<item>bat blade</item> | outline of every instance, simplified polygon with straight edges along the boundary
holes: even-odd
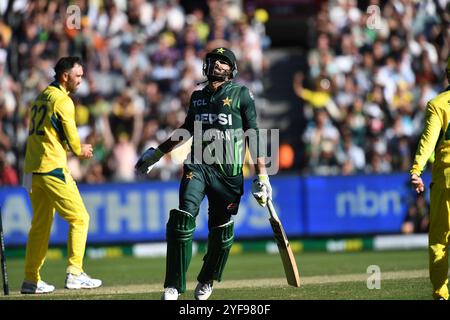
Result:
[[[285,233],[282,225],[280,221],[270,217],[269,219],[281,258],[283,265],[287,281],[289,285],[296,287],[300,287],[300,280],[298,270],[294,256],[288,240]]]

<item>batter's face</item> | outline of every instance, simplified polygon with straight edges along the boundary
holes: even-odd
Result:
[[[224,76],[229,74],[231,69],[230,65],[225,61],[221,60],[215,60],[214,69],[214,74],[219,75],[224,75]]]

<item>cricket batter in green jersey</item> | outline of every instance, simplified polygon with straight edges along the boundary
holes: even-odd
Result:
[[[200,300],[207,300],[212,293],[214,281],[221,281],[234,236],[232,215],[237,214],[241,197],[243,193],[243,180],[242,167],[246,144],[246,137],[252,154],[256,158],[255,169],[258,177],[253,183],[252,192],[259,204],[265,206],[272,193],[260,145],[253,94],[245,86],[239,85],[231,81],[237,74],[236,58],[233,52],[226,48],[216,48],[206,55],[203,66],[203,73],[207,78],[208,83],[202,90],[194,91],[191,96],[188,112],[184,123],[171,137],[156,148],[150,148],[142,154],[136,165],[136,169],[145,175],[161,157],[192,136],[193,141],[190,155],[183,165],[184,173],[180,184],[179,201],[179,208],[171,210],[166,230],[167,248],[166,267],[163,300],[177,300],[179,295],[186,291],[186,274],[192,255],[192,239],[201,202],[206,195],[209,201],[208,218],[208,247],[202,267],[197,278],[198,284],[195,290],[195,299]],[[187,137],[180,139],[174,136],[187,136],[182,132],[188,132]]]
[[[424,184],[421,175],[422,171],[433,152],[435,152],[435,159],[432,169],[432,180],[430,186],[430,214],[429,237],[429,269],[430,279],[433,286],[433,297],[437,300],[448,300],[449,296],[448,286],[448,249],[450,233],[450,85],[446,90],[433,99],[428,102],[426,112],[425,125],[419,143],[411,170],[411,183],[418,194],[424,191]],[[446,69],[447,79],[450,84],[450,57]]]

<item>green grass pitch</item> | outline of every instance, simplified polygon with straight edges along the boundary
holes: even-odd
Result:
[[[230,256],[223,277],[223,281],[216,284],[211,300],[431,300],[431,287],[428,277],[428,259],[426,250],[413,250],[411,251],[372,251],[337,253],[309,252],[296,253],[296,258],[301,280],[301,288],[287,286],[280,257],[276,254],[256,253],[234,254]],[[160,300],[165,269],[165,258],[148,258],[116,257],[118,258],[85,259],[85,269],[88,274],[103,280],[103,287],[92,290],[72,291],[64,289],[65,269],[66,260],[62,259],[54,260],[47,260],[42,271],[42,279],[56,286],[56,292],[46,295],[21,295],[19,291],[23,275],[24,259],[9,259],[8,270],[11,296],[0,295],[0,299],[31,299],[45,300],[49,299],[76,300]],[[193,289],[196,283],[196,276],[200,269],[203,255],[197,254],[193,258],[188,271],[188,291],[179,297],[183,300],[193,300]],[[369,289],[367,285],[373,273],[367,273],[370,265],[379,267],[381,278],[379,289]]]

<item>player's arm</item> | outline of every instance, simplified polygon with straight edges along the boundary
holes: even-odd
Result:
[[[136,170],[144,174],[149,173],[155,163],[159,161],[165,154],[170,152],[177,147],[178,147],[187,142],[192,135],[194,127],[194,117],[193,112],[191,108],[189,108],[188,113],[183,124],[179,128],[174,131],[168,139],[159,145],[156,149],[152,147],[146,150],[139,158],[135,166]]]
[[[241,91],[240,99],[241,109],[241,113],[243,124],[243,129],[247,134],[249,129],[252,133],[245,135],[249,137],[248,145],[250,150],[250,155],[254,160],[256,157],[255,166],[255,171],[258,177],[253,182],[252,189],[252,193],[257,201],[261,206],[265,206],[267,203],[267,199],[272,199],[272,189],[266,169],[265,157],[264,152],[264,147],[261,146],[262,142],[257,123],[257,117],[253,94],[244,86]]]
[[[75,117],[75,107],[71,99],[68,96],[66,100],[66,98],[58,100],[55,104],[55,110],[57,121],[59,121],[63,130],[63,134],[71,151],[78,157],[83,158],[88,158],[92,157],[92,146],[89,144],[81,144],[76,126]]]
[[[417,192],[419,193],[424,191],[424,184],[420,176],[428,160],[431,156],[435,148],[439,138],[442,126],[442,117],[438,109],[430,101],[427,106],[424,128],[417,148],[412,167],[410,171],[411,177],[411,183]]]
[[[188,141],[192,134],[193,133],[186,129],[185,122],[185,124],[184,124],[174,131],[170,137],[165,141],[158,146],[158,149],[164,154],[171,152],[174,149],[180,146],[186,142],[187,141]]]
[[[261,142],[261,138],[258,127],[257,122],[257,117],[253,94],[244,86],[241,91],[240,101],[241,109],[241,113],[243,124],[243,130],[247,133],[248,141],[247,141],[250,151],[251,156],[254,160],[256,157],[255,166],[255,171],[257,175],[267,175],[265,163],[265,158],[263,152],[263,148],[260,148]],[[252,130],[249,134],[248,130]]]

